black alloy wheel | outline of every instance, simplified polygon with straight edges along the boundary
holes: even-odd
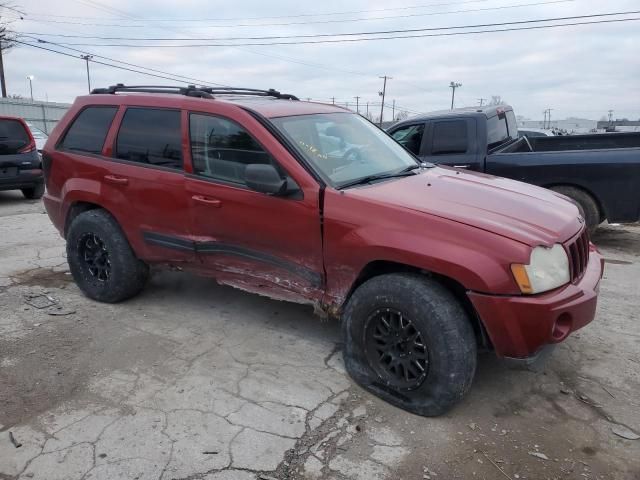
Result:
[[[95,233],[87,233],[78,239],[78,251],[82,260],[84,261],[85,267],[91,275],[101,282],[107,281],[110,277],[111,273],[111,265],[109,253],[103,241]]]
[[[375,310],[368,318],[365,328],[365,350],[368,362],[373,370],[388,384],[396,388],[411,390],[419,387],[427,376],[429,365],[429,354],[422,334],[413,322],[397,310],[389,308]]]

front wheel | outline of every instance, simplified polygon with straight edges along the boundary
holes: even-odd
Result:
[[[477,359],[477,346],[472,326],[463,308],[451,292],[435,281],[422,275],[402,273],[383,275],[368,280],[355,291],[348,303],[343,316],[344,358],[347,371],[360,386],[390,403],[413,413],[425,416],[436,416],[444,413],[461,400],[468,391],[474,378]]]
[[[142,290],[149,276],[148,266],[136,257],[118,223],[109,213],[101,208],[84,212],[75,217],[71,223],[67,236],[67,257],[71,273],[75,281],[84,294],[91,298],[102,302],[115,303],[130,298]]]

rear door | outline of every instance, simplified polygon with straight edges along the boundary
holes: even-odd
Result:
[[[479,171],[483,170],[483,157],[477,154],[476,123],[474,119],[464,118],[431,120],[426,128],[428,138],[423,144],[425,159],[433,163]]]
[[[114,212],[138,255],[145,260],[173,263],[193,263],[196,257],[189,238],[188,206],[184,193],[183,148],[181,110],[130,106],[121,106],[106,143],[104,154],[109,160],[99,174],[102,201]]]
[[[214,270],[218,280],[247,290],[295,301],[311,301],[320,299],[323,273],[319,195],[319,185],[310,177],[287,151],[264,127],[248,114],[232,111],[226,116],[193,112],[189,114],[190,149],[192,174],[186,176],[187,197],[190,205],[191,225],[199,258],[205,269]],[[245,183],[244,172],[247,164],[272,164],[289,183],[290,187],[298,187],[298,193],[287,196],[274,196],[251,190]],[[281,162],[277,158],[288,162],[289,169]]]

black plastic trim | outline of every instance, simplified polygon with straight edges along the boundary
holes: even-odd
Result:
[[[145,242],[163,247],[184,251],[191,251],[198,254],[214,254],[218,253],[237,256],[259,261],[265,263],[281,268],[288,271],[309,282],[312,286],[317,288],[321,286],[322,282],[322,275],[310,269],[301,266],[297,264],[272,255],[251,249],[234,245],[211,241],[197,242],[176,236],[147,231],[143,231],[143,237]]]

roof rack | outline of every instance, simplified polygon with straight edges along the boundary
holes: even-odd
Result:
[[[91,94],[114,94],[118,92],[145,93],[160,93],[177,94],[194,97],[207,98],[214,98],[215,95],[241,95],[264,96],[274,97],[280,99],[295,100],[299,100],[295,95],[281,93],[274,89],[263,90],[246,88],[222,87],[208,87],[189,85],[187,87],[169,86],[140,85],[136,86],[128,86],[120,83],[106,88],[96,88],[91,91]]]

